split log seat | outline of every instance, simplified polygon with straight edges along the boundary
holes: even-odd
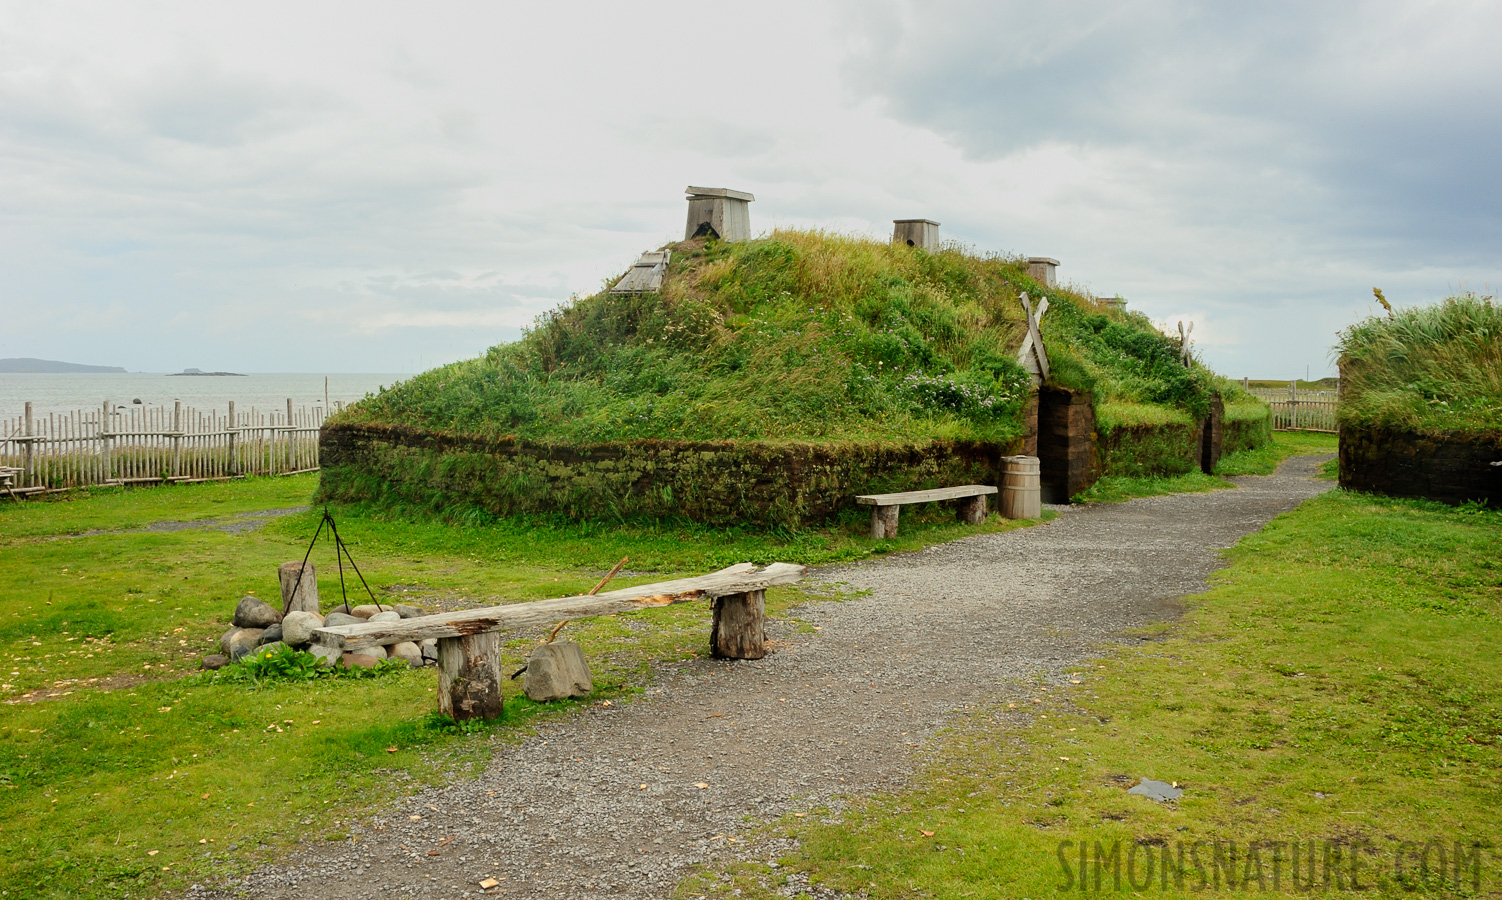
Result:
[[[414,617],[397,621],[329,626],[314,630],[313,640],[330,649],[357,652],[364,647],[437,638],[439,679],[438,709],[456,720],[498,717],[502,712],[502,631],[546,627],[562,621],[621,613],[701,599],[712,600],[711,652],[718,658],[757,659],[766,654],[764,593],[767,587],[796,582],[808,574],[806,566],[778,562],[762,568],[743,562],[706,575],[600,593]]]
[[[987,495],[998,493],[997,487],[985,485],[964,485],[959,486],[926,490],[881,494],[859,495],[855,498],[859,504],[872,506],[870,535],[873,539],[896,538],[898,529],[899,510],[901,505],[960,499],[957,511],[957,518],[969,524],[981,524],[987,516]]]

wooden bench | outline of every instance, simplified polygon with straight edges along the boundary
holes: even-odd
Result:
[[[6,491],[14,499],[15,497],[14,488],[15,480],[25,471],[20,468],[0,466],[0,488]]]
[[[956,516],[962,521],[972,524],[979,524],[985,521],[987,513],[987,495],[998,493],[997,487],[985,485],[966,485],[936,489],[883,494],[860,495],[855,498],[860,505],[872,505],[871,526],[872,539],[893,538],[897,536],[900,505],[960,499]]]
[[[347,651],[399,642],[437,638],[439,678],[438,701],[439,710],[457,720],[498,717],[503,710],[501,652],[503,631],[550,626],[561,621],[621,613],[699,599],[712,599],[711,651],[716,658],[757,659],[766,654],[764,594],[767,587],[797,582],[809,573],[805,566],[778,562],[762,568],[743,562],[704,576],[638,586],[600,593],[415,617],[398,621],[321,627],[314,631],[313,640],[328,648]]]

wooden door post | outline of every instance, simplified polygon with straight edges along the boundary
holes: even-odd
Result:
[[[721,596],[714,599],[711,641],[712,655],[719,658],[742,659],[760,659],[766,655],[765,615],[764,590],[757,590],[744,593]]]
[[[438,704],[440,712],[458,721],[473,719],[495,719],[503,713],[501,651],[503,634],[499,630],[438,640],[438,667],[439,671]]]

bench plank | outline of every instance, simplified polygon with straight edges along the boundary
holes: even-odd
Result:
[[[927,490],[868,495],[860,495],[856,497],[858,503],[864,505],[886,506],[938,501],[993,494],[998,492],[997,487],[985,485],[965,485]]]
[[[771,586],[793,583],[809,574],[806,566],[778,562],[759,570],[751,563],[742,563],[703,576],[626,588],[604,593],[510,604],[501,606],[416,617],[399,621],[322,627],[314,631],[313,639],[328,647],[348,651],[400,641],[419,641],[431,638],[444,639],[504,630],[550,625],[564,619],[580,619],[684,602],[761,591]]]

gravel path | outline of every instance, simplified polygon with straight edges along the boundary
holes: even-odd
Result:
[[[1237,478],[1238,490],[1168,496],[1111,505],[1072,508],[1048,525],[970,538],[922,551],[816,572],[816,580],[871,593],[853,601],[809,603],[795,613],[821,630],[811,633],[775,628],[776,652],[757,662],[696,661],[663,666],[645,695],[625,704],[592,707],[514,745],[498,744],[493,763],[479,779],[421,793],[367,823],[359,844],[307,846],[283,862],[257,870],[230,892],[195,890],[189,896],[361,900],[377,897],[453,898],[480,893],[479,881],[494,876],[507,897],[661,898],[699,864],[740,849],[728,839],[763,821],[849,795],[900,787],[920,759],[929,737],[962,709],[1005,695],[1030,676],[1058,677],[1126,629],[1177,615],[1177,597],[1204,590],[1207,575],[1221,564],[1217,552],[1331,485],[1312,479],[1317,460],[1290,459],[1276,476]]]

